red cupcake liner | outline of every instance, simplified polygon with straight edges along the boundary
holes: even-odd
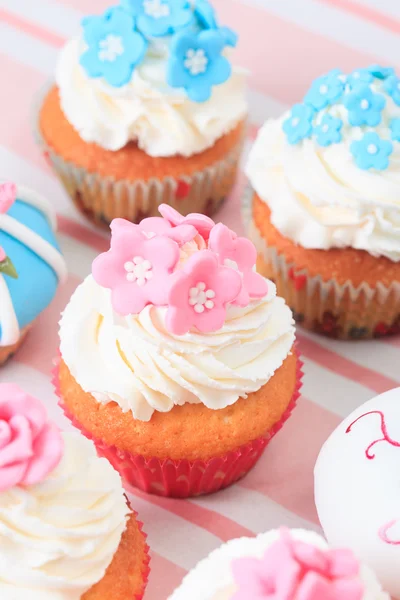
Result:
[[[255,465],[263,453],[266,447],[288,419],[296,406],[302,384],[302,362],[297,353],[297,367],[295,391],[287,408],[280,419],[265,435],[223,455],[207,460],[197,460],[191,461],[184,459],[178,460],[143,457],[142,455],[135,455],[106,444],[101,440],[94,438],[90,433],[86,431],[69,411],[62,400],[59,388],[58,364],[55,369],[53,381],[57,394],[60,399],[59,404],[65,415],[70,421],[84,436],[93,441],[100,456],[107,458],[112,465],[120,474],[124,482],[126,489],[138,488],[148,493],[166,497],[185,498],[213,493],[225,488],[231,485],[246,475]]]
[[[145,555],[142,564],[142,575],[143,581],[141,591],[134,596],[133,600],[143,600],[144,595],[147,587],[150,571],[150,549],[147,543],[145,543],[144,551]],[[146,542],[148,536],[143,529],[143,523],[137,518],[138,514],[132,508],[131,510],[135,516],[139,531],[144,538],[145,542]]]

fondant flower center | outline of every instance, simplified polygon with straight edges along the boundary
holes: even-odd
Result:
[[[360,104],[361,108],[364,110],[365,110],[369,109],[370,105],[369,101],[365,99],[363,99]]]
[[[115,62],[118,57],[124,55],[124,48],[121,37],[112,34],[108,34],[106,38],[100,41],[99,46],[99,60],[103,62]]]
[[[378,151],[378,149],[376,145],[374,144],[369,144],[367,148],[368,153],[372,155],[376,154]]]
[[[206,72],[208,63],[208,59],[205,53],[204,49],[200,49],[196,50],[192,49],[189,49],[186,54],[186,58],[184,62],[184,65],[193,76]]]
[[[126,272],[126,277],[127,281],[132,282],[136,282],[139,287],[144,286],[148,280],[149,280],[153,277],[152,264],[147,260],[140,256],[135,256],[132,261],[125,262],[124,268]]]
[[[143,5],[144,11],[146,15],[155,19],[170,17],[170,8],[168,4],[162,3],[162,0],[144,0]]]
[[[210,310],[214,308],[214,303],[212,299],[215,298],[215,291],[210,289],[206,289],[206,285],[204,282],[200,282],[194,287],[190,288],[189,295],[189,303],[194,309],[195,313],[203,313],[206,309]]]
[[[322,95],[326,95],[328,93],[329,89],[327,85],[325,84],[324,84],[320,86],[319,91]]]

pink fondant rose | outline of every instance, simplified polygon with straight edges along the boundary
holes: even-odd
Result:
[[[298,600],[362,600],[364,593],[364,588],[359,576],[359,564],[352,552],[348,550],[321,550],[310,544],[295,540],[291,537],[289,532],[283,530],[281,537],[277,542],[268,548],[262,559],[252,558],[244,558],[235,560],[232,565],[233,573],[237,588],[232,600]]]
[[[202,250],[193,255],[184,265],[182,269],[174,274],[168,300],[169,306],[166,321],[168,329],[176,335],[182,335],[188,332],[193,326],[203,333],[215,331],[221,328],[225,321],[227,304],[234,301],[241,289],[241,277],[237,271],[220,265],[217,256],[209,250]]]
[[[254,271],[257,258],[257,252],[253,243],[249,240],[245,238],[239,237],[227,227],[220,223],[211,230],[209,241],[209,248],[219,255],[221,263],[238,269],[242,276],[242,289],[235,303],[241,306],[247,306],[252,298],[262,298],[267,294],[268,288],[267,282],[261,275]]]
[[[208,240],[211,231],[215,224],[213,220],[206,216],[201,214],[195,213],[190,214],[185,217],[183,216],[177,211],[170,206],[165,204],[159,206],[159,213],[174,227],[186,225],[193,226],[202,237],[206,240]]]
[[[45,408],[38,400],[23,392],[17,385],[5,383],[0,385],[0,493],[18,485],[28,486],[42,482],[59,463],[63,453],[63,439],[57,427],[53,424],[48,422]]]
[[[155,236],[150,238],[139,227],[121,219],[115,219],[111,225],[112,236],[110,250],[96,258],[92,267],[93,277],[98,284],[112,290],[111,299],[114,310],[122,315],[138,314],[149,304],[156,306],[166,305],[170,283],[170,276],[179,259],[179,245],[168,237]]]

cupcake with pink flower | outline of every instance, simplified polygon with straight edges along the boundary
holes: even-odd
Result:
[[[314,532],[297,529],[292,530],[282,529],[269,531],[254,538],[241,538],[230,541],[214,551],[187,575],[178,589],[170,596],[169,600],[261,600],[390,600],[390,596],[384,592],[373,571],[368,567],[360,563],[349,549],[330,549],[323,538]]]
[[[127,503],[120,477],[107,461],[98,457],[92,444],[78,433],[61,433],[55,425],[48,420],[44,406],[35,398],[27,394],[14,384],[4,383],[0,385],[0,599],[6,600],[139,600],[143,597],[149,570],[148,548],[139,523]]]
[[[205,216],[194,214],[183,217],[169,206],[161,205],[161,216],[145,219],[138,225],[119,219],[113,221],[110,250],[94,261],[91,275],[77,288],[62,316],[60,331],[60,365],[56,380],[63,408],[72,421],[85,435],[94,440],[100,454],[107,457],[129,486],[136,486],[155,494],[182,497],[212,492],[229,485],[247,473],[259,459],[269,441],[291,413],[298,395],[300,383],[300,363],[294,351],[295,335],[291,311],[276,294],[275,285],[255,272],[256,250],[251,242]]]

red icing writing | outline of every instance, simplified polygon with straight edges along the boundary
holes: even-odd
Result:
[[[394,520],[381,527],[379,531],[379,536],[382,541],[387,544],[392,545],[400,545],[400,540],[396,540],[390,539],[389,534],[390,529],[394,526],[400,521],[398,520]]]
[[[400,443],[395,440],[391,438],[388,432],[383,412],[379,411],[371,411],[364,414],[359,417],[353,422],[349,426],[345,432],[349,434],[355,424],[366,416],[375,414],[380,416],[381,424],[381,431],[383,437],[376,440],[371,443],[366,450],[366,457],[370,460],[375,459],[375,454],[371,452],[372,448],[377,444],[381,442],[386,442],[395,447],[400,448]]]

